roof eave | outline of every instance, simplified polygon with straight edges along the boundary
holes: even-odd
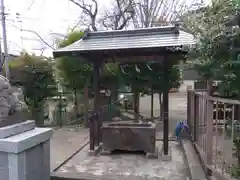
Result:
[[[91,54],[91,56],[100,55],[98,54],[107,55],[105,56],[112,54],[121,54],[121,52],[127,52],[131,53],[131,51],[133,55],[136,54],[136,51],[142,52],[146,51],[153,51],[153,53],[161,50],[173,48],[180,48],[182,49],[178,49],[174,51],[179,53],[187,53],[187,51],[183,49],[182,48],[186,45],[181,45],[177,46],[159,47],[154,47],[136,48],[131,48],[113,49],[109,49],[91,50],[70,50],[72,49],[66,50],[61,50],[61,49],[53,51],[53,57],[55,58],[64,57],[62,56],[76,57],[87,56]]]

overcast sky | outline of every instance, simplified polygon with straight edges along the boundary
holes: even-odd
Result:
[[[5,0],[5,9],[7,14],[6,19],[7,17],[7,36],[9,51],[10,53],[19,54],[23,48],[28,52],[34,52],[38,54],[40,53],[39,49],[47,46],[39,40],[39,38],[33,33],[21,31],[21,26],[23,30],[32,30],[39,33],[46,41],[52,44],[56,36],[50,35],[50,33],[57,33],[66,34],[69,27],[73,27],[78,21],[81,12],[77,6],[67,0]],[[100,3],[100,13],[111,4],[111,0],[100,0],[105,3]],[[48,47],[44,54],[44,55],[51,56],[53,51]],[[16,16],[18,12],[20,15]],[[2,38],[2,31],[0,36]]]

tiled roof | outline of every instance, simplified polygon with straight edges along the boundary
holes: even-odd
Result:
[[[183,31],[179,30],[179,26],[163,26],[165,27],[147,28],[138,29],[130,30],[120,30],[108,31],[90,32],[86,33],[84,38],[66,47],[57,50],[53,52],[55,57],[63,56],[66,52],[91,52],[105,50],[110,50],[133,49],[149,48],[168,47],[174,47],[194,44],[194,39],[192,35]]]

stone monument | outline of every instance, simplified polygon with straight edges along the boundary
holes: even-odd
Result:
[[[8,80],[4,76],[0,75],[0,127],[4,127],[5,126],[14,124],[22,122],[26,120],[23,116],[26,111],[27,111],[27,107],[25,103],[19,99],[17,94],[15,93]],[[17,118],[11,118],[13,117],[19,117]]]
[[[27,119],[20,115],[25,113],[27,108],[24,102],[20,101],[17,95],[14,91],[9,82],[4,76],[0,75],[0,175],[0,179],[7,180],[50,180],[50,139],[53,131],[49,128],[39,128],[35,127],[35,122]]]

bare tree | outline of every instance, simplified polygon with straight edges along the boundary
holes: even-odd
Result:
[[[94,31],[97,31],[101,28],[108,29],[120,30],[126,27],[135,14],[134,7],[134,0],[113,0],[114,4],[112,8],[108,8],[103,16],[100,16],[98,10],[99,9],[98,5],[97,0],[92,0],[92,3],[86,3],[85,0],[68,0],[73,3],[81,9],[83,14],[82,13],[81,20],[76,24],[81,25],[79,24],[89,27]]]
[[[135,12],[136,12],[134,17],[133,22],[135,28],[150,27],[162,25],[168,25],[177,21],[178,21],[183,12],[184,12],[192,5],[188,5],[188,0],[135,0]],[[192,4],[193,2],[194,4],[195,0],[193,0]]]
[[[132,20],[135,15],[135,11],[134,8],[135,4],[133,0],[115,0],[115,4],[112,9],[111,11],[107,10],[106,9],[105,14],[101,21],[103,27],[107,29],[120,30],[126,27],[127,27],[128,23]]]
[[[73,3],[77,6],[82,10],[83,16],[80,18],[87,18],[87,20],[89,19],[90,21],[87,26],[92,28],[93,31],[97,31],[98,30],[97,27],[96,23],[97,21],[98,9],[98,5],[97,0],[92,0],[92,3],[91,4],[87,3],[85,3],[85,0],[68,0]],[[82,23],[84,23],[86,25],[83,20]],[[80,23],[79,21],[78,25]]]
[[[136,5],[134,11],[135,9],[136,14],[133,21],[134,27],[138,28],[145,27],[152,27],[154,22],[156,21],[156,19],[159,15],[160,10],[164,0],[135,0]]]

